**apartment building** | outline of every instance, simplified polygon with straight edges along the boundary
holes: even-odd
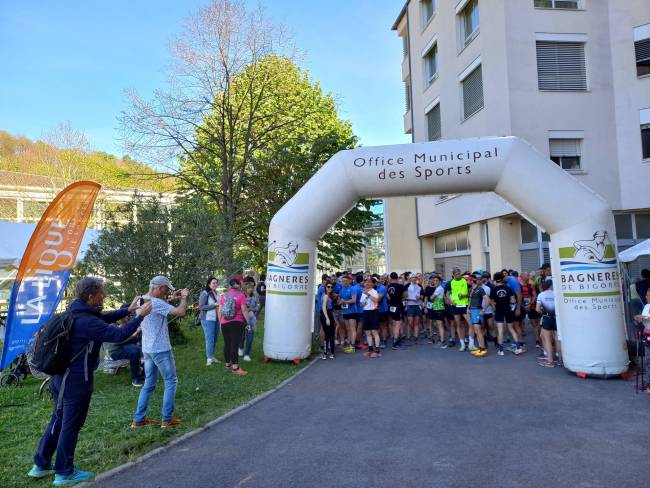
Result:
[[[404,130],[417,142],[473,137],[514,135],[525,139],[576,178],[607,199],[614,211],[619,251],[650,237],[650,6],[649,0],[407,0],[393,26],[405,47],[401,69],[405,88]],[[448,274],[454,265],[468,270],[513,268],[531,272],[548,259],[548,234],[494,193],[389,198],[384,201],[387,269],[436,270]],[[530,189],[530,197],[542,205],[549,198],[563,198],[536,183],[535,173],[520,183]],[[650,267],[650,262],[639,262],[636,267]]]

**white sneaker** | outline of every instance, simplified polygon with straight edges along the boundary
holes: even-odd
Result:
[[[238,354],[240,357],[244,355],[244,350],[240,348],[238,350]]]
[[[217,358],[211,357],[212,358],[208,358],[206,362],[206,366],[209,366],[213,364],[219,364],[220,362]]]
[[[462,352],[466,350],[466,346],[464,342],[465,341],[461,341],[461,344],[459,348],[459,351]]]
[[[250,362],[251,361],[251,357],[248,355],[244,355],[243,360],[247,362]]]

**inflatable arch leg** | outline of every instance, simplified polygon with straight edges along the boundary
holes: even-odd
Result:
[[[316,242],[361,198],[378,198],[395,196],[481,192],[494,191],[515,206],[521,213],[547,230],[551,236],[551,255],[559,332],[562,340],[564,365],[571,371],[593,375],[618,375],[627,371],[628,360],[615,244],[616,240],[611,209],[603,199],[521,139],[507,137],[472,139],[376,147],[366,147],[340,152],[327,162],[274,217],[270,225],[264,351],[268,358],[287,360],[309,357],[314,305],[314,279],[316,268]],[[547,191],[548,198],[541,202],[530,197],[526,182],[532,173]]]

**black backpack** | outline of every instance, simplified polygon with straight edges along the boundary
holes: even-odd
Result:
[[[71,312],[67,311],[66,312],[55,314],[40,327],[36,334],[27,354],[28,361],[30,368],[35,376],[63,374],[74,359],[70,357],[71,351],[71,334],[74,321],[74,317]]]

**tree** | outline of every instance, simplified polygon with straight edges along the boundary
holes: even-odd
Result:
[[[102,276],[107,279],[106,285],[110,295],[126,302],[135,295],[146,292],[149,280],[156,275],[167,275],[176,286],[188,287],[196,291],[203,286],[208,275],[217,274],[222,266],[220,251],[219,230],[221,226],[218,216],[209,210],[202,196],[194,194],[170,207],[163,206],[157,198],[144,200],[138,196],[108,216],[112,222],[89,248],[75,274],[80,277],[88,274]]]
[[[271,215],[336,151],[355,146],[356,141],[348,123],[338,120],[334,98],[321,92],[284,52],[286,46],[283,28],[272,24],[261,10],[247,11],[242,2],[233,0],[213,0],[190,18],[183,33],[175,43],[174,64],[167,91],[157,91],[152,101],[146,101],[134,92],[129,93],[131,105],[121,118],[127,152],[155,162],[178,160],[178,164],[167,164],[167,170],[182,182],[184,186],[207,197],[222,217],[224,224],[224,261],[229,272],[237,270],[235,259],[245,256],[262,266]],[[353,244],[352,251],[362,237],[353,232],[346,236]],[[361,206],[359,217],[370,218]]]

